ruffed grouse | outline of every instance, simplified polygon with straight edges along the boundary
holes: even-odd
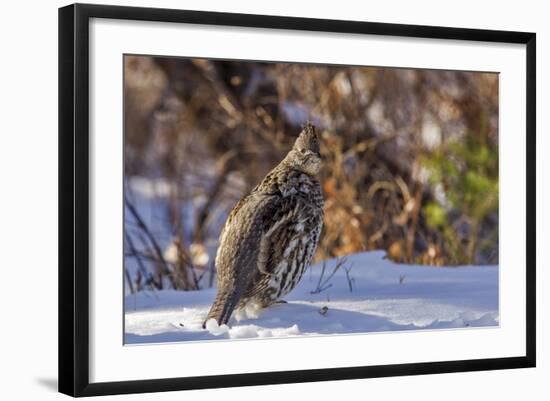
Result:
[[[210,319],[215,319],[219,325],[227,323],[235,308],[241,308],[252,302],[264,308],[278,301],[295,287],[311,260],[317,246],[323,223],[323,198],[320,183],[315,177],[319,170],[321,161],[319,144],[314,126],[308,123],[295,142],[294,146],[282,161],[247,195],[240,200],[230,213],[220,235],[220,243],[215,261],[217,272],[217,295],[204,324]]]

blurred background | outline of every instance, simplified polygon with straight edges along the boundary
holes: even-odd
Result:
[[[385,249],[389,258],[399,263],[444,266],[498,263],[498,74],[494,73],[227,61],[126,55],[124,60],[125,172],[125,272],[127,292],[167,288],[190,290],[209,288],[215,283],[214,259],[220,231],[231,208],[285,156],[306,121],[314,122],[320,137],[323,162],[320,178],[325,198],[325,223],[315,261],[375,249]]]

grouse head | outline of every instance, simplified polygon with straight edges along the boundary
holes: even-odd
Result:
[[[308,122],[296,140],[294,146],[287,156],[287,160],[293,168],[297,169],[311,175],[317,174],[320,168],[321,162],[320,147],[315,128],[312,124]]]

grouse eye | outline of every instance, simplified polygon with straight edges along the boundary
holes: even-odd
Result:
[[[306,153],[306,149],[303,148],[299,150],[302,154],[305,154]]]

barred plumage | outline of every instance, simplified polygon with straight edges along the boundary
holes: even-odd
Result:
[[[321,162],[319,144],[314,127],[309,123],[300,134],[292,149],[282,161],[246,196],[241,199],[230,213],[220,236],[220,243],[216,258],[217,280],[217,294],[206,320],[213,318],[220,324],[227,323],[235,307],[242,307],[252,302],[264,307],[271,305],[291,291],[299,281],[304,271],[311,261],[317,246],[323,223],[323,198],[320,183],[315,177],[319,170]]]

